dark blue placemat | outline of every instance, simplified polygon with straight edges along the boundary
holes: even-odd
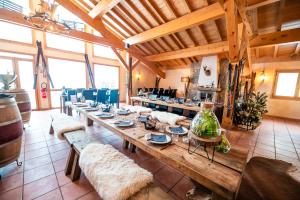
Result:
[[[173,133],[183,133],[184,131],[182,127],[181,126],[179,127],[169,127],[170,131]]]
[[[151,139],[149,140],[156,142],[166,142],[167,140],[166,135],[157,135],[151,134]]]

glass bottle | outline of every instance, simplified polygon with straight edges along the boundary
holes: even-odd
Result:
[[[211,102],[204,102],[202,108],[193,119],[191,125],[191,130],[193,134],[199,137],[210,138],[216,137],[221,135],[221,131],[219,122],[216,116],[213,111],[213,106],[215,105]]]

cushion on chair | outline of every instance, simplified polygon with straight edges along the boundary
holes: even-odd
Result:
[[[80,167],[89,181],[94,187],[97,192],[104,200],[120,200],[127,199],[133,195],[149,185],[153,180],[153,176],[151,173],[137,165],[133,160],[127,157],[114,148],[110,145],[98,144],[88,144],[82,151],[80,155],[79,164]]]

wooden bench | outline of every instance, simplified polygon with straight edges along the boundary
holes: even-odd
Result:
[[[87,145],[93,143],[97,143],[97,139],[93,138],[86,138],[86,139],[73,143],[71,150],[72,154],[73,160],[69,159],[67,165],[72,168],[71,169],[70,171],[72,171],[70,179],[73,181],[80,179],[81,169],[79,165],[79,158],[82,151]],[[173,199],[165,192],[159,187],[152,183],[146,187],[135,194],[131,197],[129,199],[146,199],[150,200],[153,199],[160,199],[169,200]],[[147,196],[147,198],[144,198],[144,196]]]

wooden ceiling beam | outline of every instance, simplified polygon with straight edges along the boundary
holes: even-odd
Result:
[[[228,44],[227,40],[222,42],[214,43],[206,45],[204,45],[177,50],[176,51],[166,52],[154,55],[146,56],[145,58],[150,61],[162,61],[176,59],[183,58],[187,58],[195,56],[201,56],[217,54],[225,52],[229,51],[228,50]]]
[[[102,17],[103,16],[115,6],[122,0],[101,0],[88,14],[90,17],[94,19],[95,18],[98,16]]]
[[[271,33],[260,35],[257,36],[250,40],[250,47],[255,47],[270,46],[278,44],[290,43],[299,42],[300,40],[300,28],[296,28],[298,29],[293,29]]]
[[[235,0],[237,8],[243,22],[243,23],[245,26],[249,37],[251,37],[253,34],[252,28],[249,21],[247,17],[246,10],[246,0]]]
[[[121,66],[128,70],[129,70],[129,67],[123,58],[117,50],[118,49],[112,48],[111,48],[117,57],[118,60]]]
[[[246,10],[249,10],[256,9],[263,6],[278,2],[279,1],[281,0],[262,0],[261,2],[247,6]]]
[[[220,18],[224,16],[224,10],[220,3],[215,3],[211,5],[198,10],[183,16],[171,21],[141,33],[129,38],[125,39],[124,42],[130,44],[135,44],[144,42],[160,37],[184,30],[192,27],[207,22],[205,21],[214,20]]]
[[[273,57],[276,58],[278,54],[278,51],[279,45],[275,45],[274,48]]]
[[[124,49],[125,45],[118,37],[117,37],[109,31],[106,28],[102,22],[102,20],[98,18],[92,19],[89,15],[78,8],[71,2],[68,0],[56,0],[57,4],[58,3],[66,9],[80,18],[87,24],[102,34],[104,38],[109,38],[115,43],[123,47]],[[138,59],[148,67],[153,73],[158,75],[163,78],[165,78],[165,73],[158,68],[155,64],[144,59],[144,56],[140,53],[138,49],[134,47],[130,47],[127,51],[131,56],[136,58],[137,59]]]
[[[224,3],[225,10],[226,24],[227,30],[227,34],[229,49],[229,60],[231,63],[235,63],[238,62],[239,58],[239,50],[238,31],[238,27],[237,8],[234,0],[229,0]]]
[[[75,39],[81,40],[92,43],[107,46],[113,46],[114,48],[121,49],[125,49],[125,47],[114,42],[113,40],[102,37],[96,36],[92,34],[80,31],[74,30],[72,30],[68,32],[59,32],[61,33],[52,32],[52,33]],[[0,8],[0,21],[8,22],[14,24],[30,28],[35,30],[39,30],[42,31],[24,19],[24,15],[20,13],[2,8]],[[52,31],[48,31],[46,32],[50,32]]]
[[[296,61],[300,61],[300,56],[280,56],[275,58],[271,56],[272,57],[263,57],[257,58],[253,60],[253,63],[272,63],[285,62]]]

